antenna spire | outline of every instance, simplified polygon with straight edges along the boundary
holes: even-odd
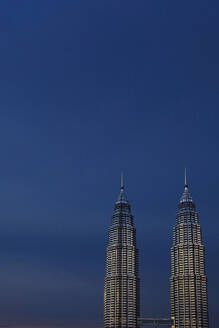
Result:
[[[187,171],[185,167],[185,178],[184,187],[188,187],[187,178]]]
[[[124,175],[122,170],[121,175],[121,184],[120,189],[123,190],[124,190]]]

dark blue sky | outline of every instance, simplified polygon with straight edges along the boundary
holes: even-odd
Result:
[[[0,322],[16,326],[34,325],[45,326],[55,325],[94,328],[103,327],[103,284],[107,230],[115,201],[118,195],[121,168],[125,173],[127,194],[132,206],[137,232],[137,241],[140,252],[141,300],[142,316],[169,316],[170,247],[177,204],[183,190],[183,168],[188,167],[190,189],[199,211],[206,251],[211,328],[219,326],[218,299],[219,292],[218,277],[219,267],[218,258],[219,244],[218,240],[219,140],[219,1],[107,0],[0,0],[0,11],[0,221]]]

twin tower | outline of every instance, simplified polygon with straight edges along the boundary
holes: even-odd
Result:
[[[189,192],[187,182],[185,177],[184,191],[179,203],[176,218],[176,224],[173,230],[173,245],[171,249],[171,271],[170,284],[171,306],[171,317],[174,319],[174,328],[208,328],[207,281],[205,271],[204,248],[202,241],[201,229],[194,203]],[[134,226],[130,205],[126,197],[124,190],[123,176],[122,175],[120,193],[117,201],[115,204],[108,235],[108,246],[106,252],[106,272],[104,284],[104,328],[134,328],[138,327],[138,319],[140,315],[140,284],[138,266],[138,250],[136,247],[136,230]]]

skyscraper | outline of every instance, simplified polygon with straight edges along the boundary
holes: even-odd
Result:
[[[113,216],[111,218],[111,222],[108,234],[108,246],[106,252],[106,272],[104,284],[104,328],[137,328],[137,316],[139,316],[139,288],[138,265],[138,250],[136,247],[136,231],[133,222],[130,205],[126,197],[124,190],[123,176],[122,174],[120,193],[117,202],[115,203]]]
[[[196,211],[195,205],[189,192],[186,176],[186,171],[185,173],[185,180],[184,191],[178,206],[178,212],[176,216],[176,225],[173,230],[173,245],[171,249],[171,275],[170,282],[171,304],[171,314],[175,319],[175,328],[208,328],[208,312],[207,289],[207,281],[205,271],[204,247],[202,241],[201,228],[199,222],[198,214]]]

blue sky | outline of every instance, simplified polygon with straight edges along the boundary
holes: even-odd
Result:
[[[126,192],[131,203],[137,230],[137,241],[140,251],[141,311],[144,316],[169,316],[170,247],[177,205],[183,189],[184,166],[188,168],[189,185],[199,213],[206,250],[206,265],[209,284],[209,308],[211,328],[218,327],[219,317],[217,306],[219,290],[218,281],[218,241],[219,127],[219,44],[218,1],[184,1],[140,0],[136,1],[102,0],[47,0],[29,1],[1,0],[0,5],[0,147],[1,151],[0,170],[0,251],[1,255],[0,284],[0,322],[14,326],[37,325],[41,327],[59,325],[63,326],[97,328],[103,325],[103,282],[107,234],[114,203],[119,192],[120,170],[125,170]]]

